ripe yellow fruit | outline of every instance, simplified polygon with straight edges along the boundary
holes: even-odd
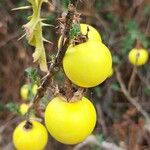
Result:
[[[96,123],[96,113],[95,109],[93,105],[87,98],[83,97],[82,100],[81,100],[74,102],[66,102],[60,98],[58,97],[57,97],[52,100],[51,100],[46,109],[45,114],[45,123],[47,128],[49,132],[52,136],[53,137],[60,142],[66,144],[76,144],[82,142],[86,137],[90,135],[94,128]]]
[[[27,113],[29,106],[30,105],[28,105],[24,103],[20,105],[19,110],[22,115],[25,115]]]
[[[32,94],[35,95],[37,94],[38,87],[37,84],[34,84],[32,87]]]
[[[48,138],[48,134],[46,128],[40,123],[36,121],[29,121],[32,123],[32,127],[28,129],[24,128],[26,121],[24,121],[20,123],[16,128],[13,133],[13,142],[15,146],[16,149],[19,150],[43,150],[47,143]]]
[[[88,37],[89,41],[97,41],[101,42],[102,40],[100,35],[97,30],[93,27],[87,24],[82,24],[81,22],[80,26],[82,35],[83,34],[86,35],[87,33],[87,28],[89,28]]]
[[[74,46],[68,47],[68,48],[64,57],[63,62],[63,68],[65,73],[70,80],[77,85],[83,87],[93,87],[101,83],[108,77],[110,70],[112,67],[112,59],[111,54],[108,48],[103,44],[99,42],[89,41],[91,42],[86,42],[73,47]]]
[[[149,55],[147,50],[145,49],[139,49],[136,48],[132,49],[129,53],[128,58],[131,64],[138,66],[140,66],[146,64],[146,63],[148,60],[148,55]]]
[[[28,100],[29,92],[29,85],[27,84],[25,84],[21,87],[20,92],[21,98],[24,100]]]

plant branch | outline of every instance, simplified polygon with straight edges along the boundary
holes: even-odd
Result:
[[[109,150],[127,150],[118,146],[113,143],[110,143],[105,141],[99,142],[94,135],[90,135],[89,137],[85,139],[85,141],[75,146],[74,150],[81,150],[84,146],[88,145],[92,145],[90,144],[98,146],[100,149]]]
[[[122,80],[121,75],[117,67],[116,69],[115,67],[116,77],[121,87],[121,90],[129,102],[136,107],[137,110],[144,116],[146,121],[149,122],[150,122],[150,118],[148,114],[137,101],[137,98],[135,98],[131,97],[131,96],[125,85],[124,81]]]
[[[132,86],[135,80],[135,79],[137,72],[137,68],[138,67],[134,66],[130,79],[128,85],[128,90],[130,94],[131,92]]]
[[[72,0],[68,7],[68,12],[65,21],[65,27],[63,32],[62,37],[60,44],[60,48],[59,48],[55,58],[53,62],[51,64],[49,68],[49,72],[47,74],[44,78],[44,80],[38,89],[37,93],[33,99],[29,106],[29,108],[28,112],[26,116],[26,119],[29,120],[31,108],[32,110],[33,106],[38,114],[39,114],[38,105],[40,100],[44,95],[46,91],[48,86],[50,85],[51,81],[52,78],[56,71],[55,69],[56,67],[60,67],[61,63],[66,51],[69,44],[69,33],[72,26],[74,15],[76,11],[76,7],[78,2],[78,0]]]

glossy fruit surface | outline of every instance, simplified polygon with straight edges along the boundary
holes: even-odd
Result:
[[[22,115],[25,115],[27,113],[29,106],[27,104],[23,103],[22,105],[21,103],[19,110]]]
[[[132,49],[129,53],[128,58],[131,64],[138,66],[140,66],[146,64],[146,63],[148,60],[148,51],[145,49],[139,49],[136,48]]]
[[[96,120],[96,113],[95,109],[93,105],[87,98],[83,97],[82,100],[80,100],[76,102],[65,102],[65,101],[58,97],[57,97],[52,100],[51,100],[46,109],[45,114],[45,120],[46,126],[50,134],[57,140],[62,143],[67,144],[76,144],[82,142],[86,137],[90,135],[93,130],[95,126]]]
[[[28,100],[29,92],[29,85],[27,84],[25,84],[21,87],[20,92],[21,98],[24,100]]]
[[[68,48],[64,57],[63,62],[63,68],[65,73],[70,80],[75,84],[82,87],[93,87],[103,82],[108,76],[112,67],[112,59],[111,54],[108,48],[103,44],[99,42],[95,42],[91,41],[92,42],[86,42],[73,47],[72,46]]]
[[[23,122],[21,122],[16,128],[13,133],[13,142],[15,146],[16,149],[19,150],[43,150],[47,143],[48,138],[48,134],[46,128],[40,123],[36,121],[31,121],[32,125],[31,129],[25,129],[24,124],[25,126],[25,121]]]

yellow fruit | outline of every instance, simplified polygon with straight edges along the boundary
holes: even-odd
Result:
[[[99,42],[95,42],[91,41],[92,42],[86,42],[73,47],[72,46],[68,48],[64,57],[63,61],[63,65],[64,71],[68,78],[74,83],[79,86],[84,87],[93,87],[101,83],[108,77],[110,70],[112,67],[112,59],[111,54],[108,48],[103,44]]]
[[[145,49],[139,49],[136,48],[132,49],[129,53],[128,58],[131,64],[138,66],[140,66],[146,64],[146,63],[148,60],[148,51]]]
[[[24,100],[28,100],[29,92],[29,85],[27,84],[25,84],[21,87],[20,92],[21,98]]]
[[[16,149],[19,150],[43,150],[47,143],[48,137],[47,131],[45,127],[40,123],[36,121],[29,121],[32,123],[32,127],[28,129],[27,130],[24,126],[26,122],[26,121],[22,122],[16,127],[16,128],[13,133],[13,142],[15,146]]]
[[[86,137],[90,135],[93,130],[95,126],[96,120],[96,113],[95,109],[93,105],[87,98],[83,97],[82,100],[76,101],[78,102],[73,102],[71,103],[63,101],[61,98],[57,97],[52,100],[51,100],[46,109],[45,114],[45,123],[47,128],[49,132],[52,136],[53,137],[60,142],[66,144],[76,144],[82,142]]]
[[[32,94],[35,95],[37,94],[38,87],[37,84],[34,84],[32,87]]]
[[[27,104],[23,103],[22,105],[21,103],[19,110],[22,115],[25,115],[27,113],[29,106]]]
[[[101,42],[102,40],[100,35],[97,30],[93,27],[87,24],[80,24],[81,32],[82,34],[86,35],[87,33],[87,26],[89,29],[88,35],[89,41],[97,41]]]
[[[97,30],[93,27],[87,24],[80,24],[81,32],[84,36],[85,35],[87,34],[87,26],[89,28],[88,37],[88,41],[95,41],[102,42],[101,36],[100,35]],[[59,39],[58,44],[58,49],[60,46],[60,42],[62,35]]]

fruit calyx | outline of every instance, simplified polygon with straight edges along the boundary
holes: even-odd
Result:
[[[72,46],[74,46],[87,42],[89,38],[88,39],[88,34],[90,30],[88,26],[87,28],[87,33],[85,35],[80,32],[80,34],[75,37],[71,43],[74,45]]]
[[[61,90],[60,93],[56,96],[60,97],[63,101],[70,103],[72,103],[82,100],[82,98],[84,95],[85,89],[83,88],[79,88],[78,90],[74,91],[72,97],[69,98],[65,95],[67,94],[61,93]]]
[[[33,126],[33,125],[30,121],[26,121],[25,125],[24,126],[25,129],[28,130],[32,128]]]

